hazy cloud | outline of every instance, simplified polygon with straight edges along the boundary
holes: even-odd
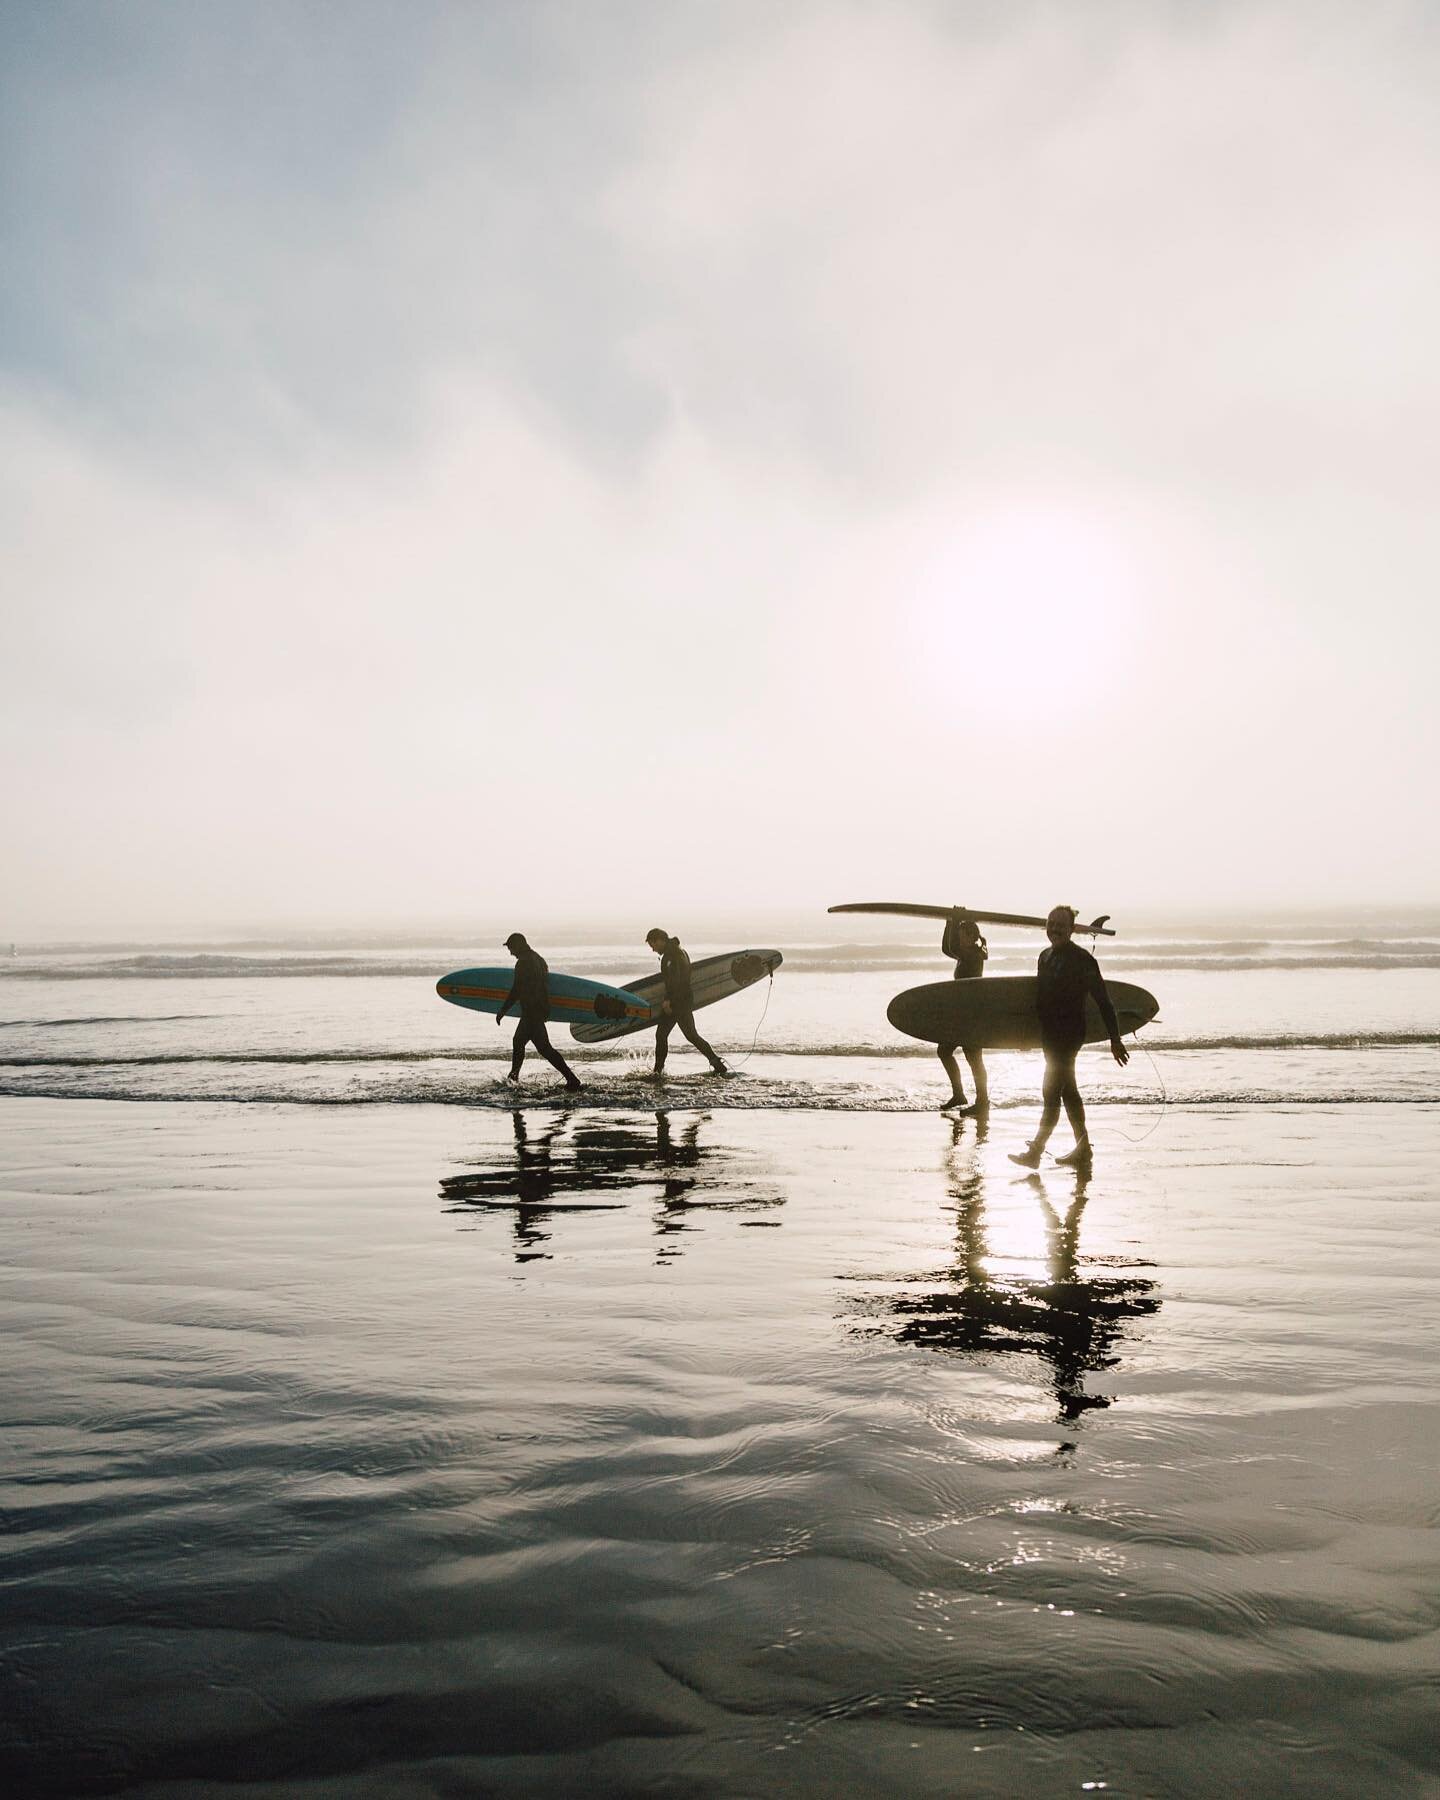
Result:
[[[353,919],[461,912],[482,894],[507,906],[805,904],[880,882],[994,902],[1433,897],[1440,870],[1429,820],[1439,546],[1427,488],[1438,436],[1437,29],[1426,7],[620,6],[9,4],[0,92],[5,267],[0,444],[7,834],[20,871],[4,900],[10,933],[165,919]]]

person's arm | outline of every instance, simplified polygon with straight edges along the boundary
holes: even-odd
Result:
[[[1122,1066],[1129,1062],[1129,1052],[1122,1040],[1117,1017],[1097,961],[1090,956],[1088,974],[1088,990],[1096,1002],[1109,1035],[1112,1054],[1116,1062]]]
[[[957,934],[960,917],[958,912],[952,911],[947,917],[943,933],[941,950],[943,955],[953,960],[958,960],[960,952],[957,940]]]
[[[684,1009],[691,1005],[693,996],[687,957],[683,951],[672,951],[667,953],[662,965],[666,989],[666,1010],[673,1012],[676,1008]]]
[[[504,1018],[510,1006],[517,1000],[519,985],[519,968],[517,963],[515,975],[512,979],[512,985],[505,1001],[496,1016],[498,1025]]]
[[[672,991],[673,981],[671,952],[667,951],[661,953],[660,971],[664,984],[664,994],[659,1008],[663,1016],[669,1016],[672,1011]]]

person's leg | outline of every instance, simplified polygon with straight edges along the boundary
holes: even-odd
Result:
[[[1063,1068],[1061,1094],[1065,1112],[1074,1134],[1075,1144],[1071,1152],[1056,1161],[1072,1164],[1087,1160],[1091,1153],[1084,1105],[1076,1076],[1076,1055],[1072,1054]]]
[[[661,1019],[657,1027],[656,1036],[654,1073],[657,1077],[663,1074],[668,1052],[669,1039],[675,1022],[672,1015],[666,1014]]]
[[[674,1017],[686,1039],[705,1056],[714,1072],[722,1074],[727,1073],[726,1066],[707,1041],[698,1034],[692,1009],[675,1010]]]
[[[561,1073],[570,1088],[575,1089],[582,1087],[582,1083],[549,1040],[546,1026],[541,1023],[530,1027],[530,1038],[535,1047],[557,1071]]]
[[[964,1046],[964,1054],[971,1073],[975,1091],[977,1109],[983,1109],[989,1106],[988,1077],[981,1048],[974,1046]]]
[[[1042,1114],[1040,1124],[1031,1146],[1043,1151],[1058,1121],[1061,1105],[1061,1097],[1063,1082],[1063,1058],[1048,1049],[1045,1053],[1045,1067],[1042,1085]]]
[[[960,1074],[955,1054],[957,1046],[953,1044],[942,1044],[937,1047],[937,1055],[950,1081],[951,1093],[949,1100],[944,1103],[943,1109],[953,1106],[964,1106],[967,1102],[962,1078]]]
[[[1037,1168],[1049,1138],[1058,1121],[1061,1106],[1062,1058],[1047,1047],[1042,1085],[1042,1115],[1035,1135],[1023,1153],[1012,1153],[1010,1160],[1027,1167]]]
[[[530,1036],[529,1029],[523,1017],[517,1025],[512,1042],[512,1058],[509,1079],[513,1081],[518,1080],[520,1071],[524,1058],[525,1048]]]

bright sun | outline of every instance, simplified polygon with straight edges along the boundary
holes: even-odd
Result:
[[[981,508],[933,537],[916,585],[914,617],[918,653],[927,672],[953,694],[956,675],[969,674],[965,702],[1014,717],[1018,694],[1052,715],[1082,713],[1104,702],[1103,688],[1131,658],[1139,619],[1137,557],[1127,529],[1094,510],[1076,506],[1011,504]]]

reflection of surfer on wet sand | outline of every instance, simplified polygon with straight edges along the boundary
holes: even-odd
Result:
[[[667,1112],[655,1112],[653,1136],[638,1115],[588,1118],[569,1112],[545,1116],[547,1122],[537,1133],[518,1109],[512,1115],[513,1153],[493,1145],[485,1159],[440,1181],[440,1193],[449,1210],[464,1211],[481,1208],[513,1211],[516,1238],[529,1249],[549,1235],[540,1227],[557,1214],[612,1211],[625,1206],[633,1195],[660,1190],[655,1229],[664,1236],[686,1229],[686,1217],[707,1212],[770,1212],[784,1205],[784,1196],[762,1175],[757,1178],[750,1153],[701,1143],[701,1134],[711,1117],[706,1111],[686,1115],[677,1127]]]
[[[449,1204],[464,1208],[502,1203],[514,1207],[513,1228],[518,1260],[530,1260],[540,1253],[537,1248],[551,1235],[544,1228],[555,1190],[552,1154],[566,1123],[565,1114],[553,1115],[533,1136],[523,1111],[517,1109],[512,1115],[514,1165],[444,1178],[439,1186],[442,1198]]]
[[[1063,1422],[1072,1422],[1090,1409],[1110,1406],[1109,1397],[1085,1391],[1085,1375],[1113,1367],[1119,1359],[1111,1353],[1124,1319],[1157,1312],[1160,1302],[1154,1295],[1155,1282],[1142,1278],[1085,1278],[1080,1269],[1079,1228],[1088,1197],[1088,1170],[1077,1166],[1073,1197],[1063,1216],[1051,1202],[1038,1177],[1033,1181],[1045,1215],[1049,1283],[1035,1292],[1049,1305],[1051,1320],[1048,1331],[1054,1390]]]
[[[1126,1320],[1155,1313],[1160,1305],[1153,1279],[1115,1274],[1094,1277],[1084,1274],[1078,1244],[1080,1223],[1086,1203],[1087,1173],[1077,1170],[1072,1198],[1063,1216],[1051,1202],[1037,1174],[1030,1180],[1045,1214],[1046,1272],[1042,1278],[1005,1272],[1003,1257],[998,1264],[986,1230],[985,1178],[977,1161],[959,1155],[962,1128],[957,1124],[950,1159],[950,1192],[955,1204],[957,1225],[953,1272],[942,1287],[932,1272],[904,1280],[904,1291],[884,1293],[878,1303],[898,1341],[935,1351],[989,1358],[997,1352],[1039,1356],[1046,1363],[1060,1423],[1071,1424],[1089,1410],[1109,1406],[1110,1397],[1086,1392],[1086,1377],[1116,1365],[1116,1351]]]

